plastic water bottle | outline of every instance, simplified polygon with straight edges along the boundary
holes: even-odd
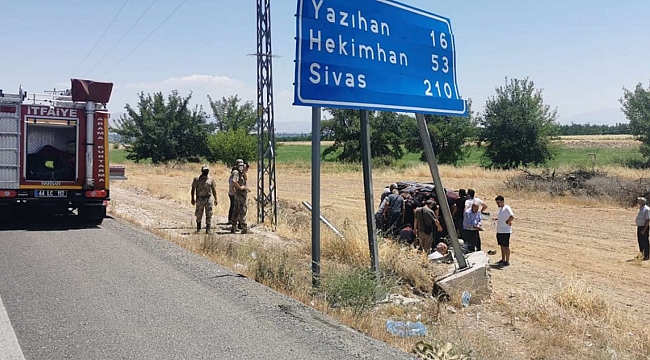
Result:
[[[465,291],[462,293],[461,302],[463,306],[463,307],[467,307],[470,305],[471,295],[468,291]]]
[[[396,336],[405,337],[424,336],[428,333],[425,325],[418,321],[414,323],[410,322],[406,322],[398,321],[387,320],[386,327],[388,332]]]

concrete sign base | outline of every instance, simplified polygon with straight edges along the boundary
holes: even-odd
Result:
[[[467,269],[450,274],[436,280],[436,285],[452,298],[460,298],[463,291],[468,291],[471,295],[470,304],[480,304],[490,298],[492,290],[491,290],[489,258],[484,252],[480,251],[468,254],[466,260],[469,266]]]

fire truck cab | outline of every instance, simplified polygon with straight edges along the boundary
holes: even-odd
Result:
[[[40,213],[68,213],[76,210],[78,216],[89,223],[100,224],[106,214],[106,205],[109,198],[108,131],[109,114],[106,107],[111,95],[113,84],[95,82],[87,80],[71,79],[71,90],[43,94],[29,94],[20,88],[17,94],[8,94],[0,90],[0,212],[35,214]]]

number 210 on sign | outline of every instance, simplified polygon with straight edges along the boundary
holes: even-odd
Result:
[[[426,86],[425,95],[428,96],[434,96],[433,88],[435,87],[438,97],[442,97],[443,93],[447,98],[451,99],[453,95],[453,92],[450,84],[446,82],[441,86],[440,81],[436,81],[434,85],[429,79],[424,79],[424,85]],[[445,74],[448,74],[450,69],[449,64],[449,58],[446,56],[441,56],[438,54],[431,54],[431,69],[435,72],[441,71]],[[434,30],[430,34],[433,48],[441,48],[445,51],[448,47],[447,34],[443,32],[436,33]]]

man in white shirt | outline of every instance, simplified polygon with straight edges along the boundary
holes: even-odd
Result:
[[[640,251],[643,255],[643,260],[645,261],[650,260],[650,246],[649,241],[650,219],[650,208],[647,204],[647,200],[643,197],[636,198],[640,208],[640,209],[636,218],[637,232],[637,237]]]
[[[448,253],[448,248],[447,246],[443,241],[436,246],[436,250],[432,254],[428,255],[428,260],[432,261],[435,260],[441,259],[446,257]]]
[[[469,209],[473,204],[478,203],[480,210],[481,213],[486,211],[488,207],[488,205],[484,203],[481,199],[475,196],[475,190],[473,189],[468,189],[467,192],[467,199],[465,202],[465,210]]]
[[[496,265],[509,266],[510,254],[510,249],[509,244],[512,231],[512,222],[514,219],[514,215],[509,205],[505,205],[505,201],[503,196],[499,195],[495,199],[497,205],[499,209],[497,217],[492,220],[497,220],[497,242],[501,250],[501,260]]]

